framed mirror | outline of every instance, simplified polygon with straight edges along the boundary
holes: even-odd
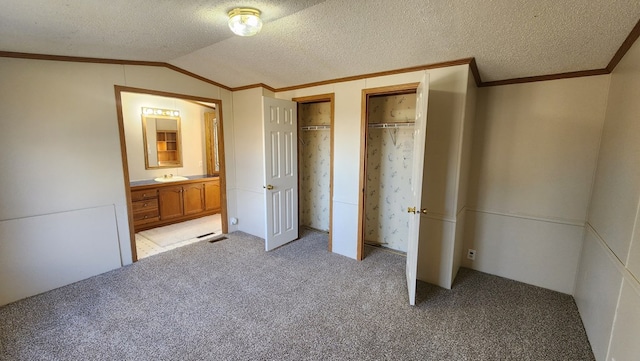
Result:
[[[179,111],[173,110],[149,108],[142,108],[143,143],[144,145],[145,165],[146,169],[171,168],[182,167],[182,153]]]

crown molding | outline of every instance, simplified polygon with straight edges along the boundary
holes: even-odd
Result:
[[[271,91],[275,93],[275,92],[279,91],[278,90],[267,85],[263,83],[258,83],[256,84],[251,84],[249,85],[232,88],[229,90],[234,91],[238,91],[261,87]]]
[[[183,69],[165,62],[145,61],[128,60],[101,58],[83,57],[67,56],[43,54],[0,51],[0,57],[40,60],[87,63],[125,65],[147,66],[156,67],[163,67],[183,74],[207,83],[227,90],[232,91],[232,88]]]
[[[483,82],[481,78],[475,57],[467,58],[392,70],[351,76],[279,88],[274,88],[264,83],[260,83],[237,87],[230,87],[201,76],[171,64],[164,62],[94,58],[27,53],[0,51],[0,57],[42,60],[110,64],[164,67],[196,79],[232,92],[261,87],[275,93],[337,83],[417,71],[462,65],[469,65],[477,87],[486,87],[554,80],[610,74],[635,42],[640,36],[640,19],[605,68],[543,75]]]
[[[494,81],[482,82],[478,87],[486,87],[517,84],[525,83],[546,81],[551,80],[566,79],[571,78],[592,76],[609,74],[610,73],[607,69],[599,69],[580,71],[552,74],[536,76],[516,78]]]
[[[386,71],[364,74],[322,81],[303,84],[289,87],[277,88],[275,92],[280,92],[294,90],[311,87],[337,83],[358,80],[376,77],[392,75],[410,72],[453,66],[470,64],[474,58],[466,58],[449,61],[417,66]]]
[[[606,68],[609,73],[613,71],[620,61],[639,37],[640,37],[640,19],[618,50],[609,63]]]

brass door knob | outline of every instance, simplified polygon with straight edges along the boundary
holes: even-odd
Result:
[[[268,190],[273,190],[274,188],[273,186],[269,184],[270,185],[265,186],[267,187],[262,187],[265,188]]]
[[[425,208],[421,209],[421,211],[422,214],[427,214],[428,212],[429,211]]]

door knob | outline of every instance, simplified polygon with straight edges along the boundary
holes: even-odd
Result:
[[[271,190],[275,188],[273,186],[269,184],[270,185],[267,185],[266,187],[262,187],[268,189],[266,190]]]
[[[424,209],[421,209],[421,213],[424,214],[428,214],[428,210],[426,208],[422,208]]]

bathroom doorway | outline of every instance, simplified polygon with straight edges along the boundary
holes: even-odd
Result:
[[[222,101],[215,99],[129,87],[115,86],[116,101],[125,189],[129,222],[132,258],[135,263],[142,256],[154,254],[198,241],[219,237],[228,232],[224,151],[224,141]],[[140,115],[144,109],[154,109],[160,119],[166,110],[179,121],[176,135],[160,134],[150,142],[143,138],[150,132],[144,125],[146,119]],[[147,155],[156,153],[156,142],[158,154],[178,148],[180,156],[171,164],[153,166],[149,164]],[[156,237],[155,241],[148,243],[143,231]]]

